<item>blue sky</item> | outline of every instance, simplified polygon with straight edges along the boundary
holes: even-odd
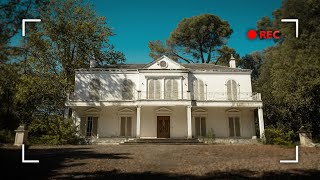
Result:
[[[149,53],[148,42],[152,40],[164,40],[168,38],[170,33],[178,24],[182,19],[206,13],[210,13],[218,16],[222,19],[228,21],[234,31],[229,40],[227,45],[235,49],[242,56],[251,52],[263,49],[274,44],[272,40],[249,40],[247,37],[247,31],[250,29],[256,29],[256,23],[262,16],[272,16],[272,12],[281,6],[281,0],[191,0],[96,0],[93,1],[97,14],[107,17],[108,23],[116,34],[116,36],[110,38],[111,42],[115,45],[116,49],[122,51],[125,55],[127,59],[127,63],[146,63],[153,60],[148,56]]]

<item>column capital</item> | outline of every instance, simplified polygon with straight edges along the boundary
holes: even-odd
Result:
[[[192,106],[188,106],[185,108],[192,108]]]
[[[143,107],[140,105],[135,106],[138,108],[139,108]]]

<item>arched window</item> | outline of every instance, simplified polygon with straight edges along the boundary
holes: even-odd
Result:
[[[178,99],[178,83],[176,79],[166,79],[165,90],[165,99]]]
[[[134,83],[129,79],[125,79],[122,84],[122,96],[123,100],[132,100],[133,98],[133,91]]]
[[[204,100],[204,83],[203,81],[199,79],[195,79],[193,82],[194,98],[196,100]]]
[[[228,80],[227,83],[227,99],[231,101],[232,100],[237,100],[237,85],[236,81],[232,80]]]
[[[161,89],[160,80],[158,79],[149,79],[148,82],[148,98],[151,99],[160,99],[161,95]]]
[[[97,79],[92,79],[89,84],[89,96],[90,100],[99,100],[100,96],[100,81]]]

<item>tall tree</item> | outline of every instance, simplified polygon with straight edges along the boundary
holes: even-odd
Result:
[[[165,46],[161,43],[156,43],[159,41],[154,41],[149,43],[157,45],[150,48],[151,52],[150,55],[157,54],[169,54],[184,61],[188,63],[193,62],[209,63],[214,60],[214,54],[219,47],[226,44],[227,40],[231,36],[232,30],[228,22],[222,20],[217,16],[210,14],[203,14],[201,15],[183,19],[178,25],[171,33],[167,41]]]
[[[291,129],[297,131],[301,125],[312,125],[312,129],[315,134],[319,135],[320,122],[318,121],[320,114],[320,23],[320,5],[317,0],[304,1],[296,0],[288,0],[283,2],[282,7],[274,12],[272,20],[264,18],[264,23],[258,23],[258,25],[271,25],[271,29],[277,29],[281,31],[282,38],[275,47],[268,48],[265,52],[265,63],[262,65],[261,74],[258,80],[258,90],[262,93],[266,111],[266,124],[271,124],[280,123]],[[299,19],[299,38],[295,38],[295,24],[281,23],[281,19],[289,17]]]

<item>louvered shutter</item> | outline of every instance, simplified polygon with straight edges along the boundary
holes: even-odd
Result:
[[[85,117],[81,117],[80,126],[80,134],[81,136],[85,136],[86,124],[86,118]]]
[[[165,89],[165,93],[164,91],[165,95],[165,99],[171,99],[172,97],[171,98],[172,92],[172,79],[167,79],[166,82]]]
[[[160,99],[161,95],[161,89],[160,80],[156,80],[154,81],[155,83],[155,90],[154,99]]]
[[[176,79],[172,79],[172,97],[170,98],[174,99],[178,99],[178,83]]]
[[[233,100],[237,100],[237,85],[236,81],[232,80],[232,98]]]
[[[205,117],[201,117],[201,136],[206,136],[206,118]]]
[[[199,100],[204,100],[204,84],[202,80],[198,80],[199,90]]]
[[[92,123],[93,123],[92,128],[92,132],[93,134],[91,135],[96,136],[97,136],[97,132],[98,122],[98,117],[93,117]]]
[[[193,89],[194,93],[193,91],[194,97],[195,101],[196,100],[200,99],[197,97],[199,97],[198,90],[198,82],[199,81],[195,80],[193,82],[193,86],[194,88]]]
[[[227,83],[227,98],[228,100],[232,100],[232,93],[231,90],[232,92],[231,87],[231,80],[228,80]]]
[[[154,95],[155,97],[154,92],[154,80],[152,79],[151,78],[148,82],[149,90],[148,88],[148,93],[149,97],[147,98],[151,99],[154,99]]]

